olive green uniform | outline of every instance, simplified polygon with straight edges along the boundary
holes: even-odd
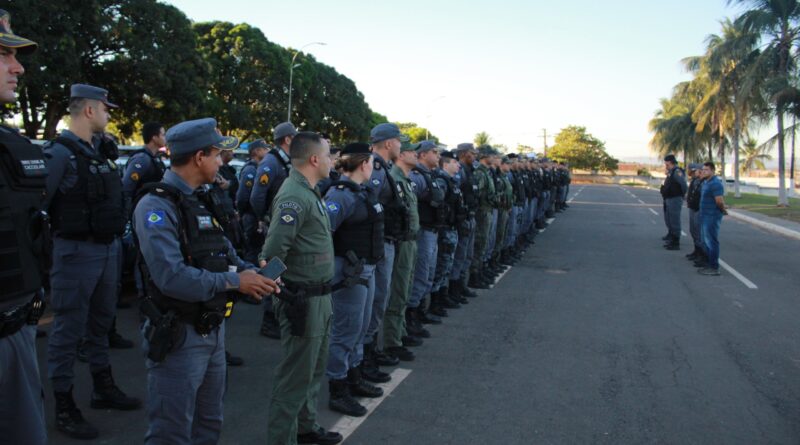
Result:
[[[395,182],[403,189],[405,199],[410,211],[410,233],[406,240],[397,242],[391,281],[391,290],[390,297],[384,317],[384,347],[402,347],[402,338],[405,334],[405,311],[408,303],[415,268],[417,247],[416,237],[420,227],[417,203],[417,197],[412,188],[411,182],[403,171],[398,166],[394,166],[390,173]]]
[[[498,214],[497,235],[496,242],[494,246],[493,256],[499,257],[503,248],[507,234],[508,222],[512,205],[514,201],[514,193],[512,185],[508,179],[506,174],[501,172],[499,184],[503,185],[497,190],[498,204]]]
[[[478,209],[476,213],[476,227],[473,259],[470,268],[470,273],[475,276],[480,276],[479,272],[483,265],[482,261],[485,256],[492,219],[492,212],[496,199],[496,195],[494,182],[487,166],[480,164],[475,170],[474,175],[478,184],[479,193],[478,196]]]
[[[297,444],[297,434],[305,434],[316,430],[316,411],[317,399],[328,356],[328,341],[332,311],[330,293],[322,296],[309,297],[304,336],[296,336],[291,334],[289,321],[285,312],[287,303],[273,296],[273,302],[280,326],[283,358],[276,368],[271,403],[268,416],[268,444]],[[267,260],[277,256],[288,266],[281,278],[288,284],[307,287],[329,284],[334,275],[334,256],[330,225],[323,201],[317,189],[312,187],[302,174],[293,169],[275,197],[270,228],[260,258]]]

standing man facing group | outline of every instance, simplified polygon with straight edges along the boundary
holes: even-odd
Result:
[[[667,235],[661,239],[666,241],[664,248],[668,250],[679,250],[680,246],[681,228],[681,210],[683,206],[683,200],[688,188],[684,171],[677,165],[677,161],[674,155],[670,154],[664,158],[666,173],[666,177],[664,182],[661,187],[661,193],[664,202],[663,207],[665,222],[668,229]]]

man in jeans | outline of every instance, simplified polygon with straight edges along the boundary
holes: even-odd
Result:
[[[715,174],[715,166],[713,162],[703,163],[702,176],[705,180],[702,186],[700,205],[700,212],[702,221],[701,232],[707,256],[707,266],[698,270],[701,275],[719,276],[719,242],[718,237],[723,214],[727,215],[724,200],[724,186],[722,182]]]

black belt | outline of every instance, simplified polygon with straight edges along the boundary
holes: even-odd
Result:
[[[332,293],[332,287],[330,283],[327,283],[315,285],[301,285],[296,283],[292,283],[284,279],[283,280],[287,288],[290,292],[295,293],[302,292],[305,297],[309,297],[322,296]]]
[[[98,244],[103,244],[107,245],[113,242],[116,236],[110,235],[105,236],[83,235],[69,235],[57,234],[56,236],[60,238],[68,240],[88,242]]]
[[[45,306],[44,301],[37,297],[31,301],[22,305],[16,306],[0,314],[0,338],[8,337],[15,334],[26,325],[34,325],[38,324],[39,319],[44,311]]]
[[[425,230],[430,232],[437,233],[441,229],[438,227],[428,226],[422,225],[421,228]]]

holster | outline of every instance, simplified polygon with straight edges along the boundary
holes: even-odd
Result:
[[[155,362],[161,362],[166,358],[167,354],[184,341],[185,337],[185,330],[179,321],[177,313],[173,310],[162,313],[161,311],[150,298],[145,298],[142,302],[140,308],[142,313],[149,321],[144,333],[145,338],[149,345],[147,358]]]
[[[283,302],[284,312],[290,324],[290,332],[292,336],[304,336],[306,329],[306,321],[308,309],[308,303],[305,291],[301,289],[295,291],[291,291],[285,286],[283,286],[280,293],[275,295]]]
[[[364,259],[358,258],[352,250],[346,252],[345,257],[346,261],[343,267],[342,273],[343,273],[344,280],[338,284],[333,287],[335,288],[349,288],[362,283],[361,275],[364,269]]]

